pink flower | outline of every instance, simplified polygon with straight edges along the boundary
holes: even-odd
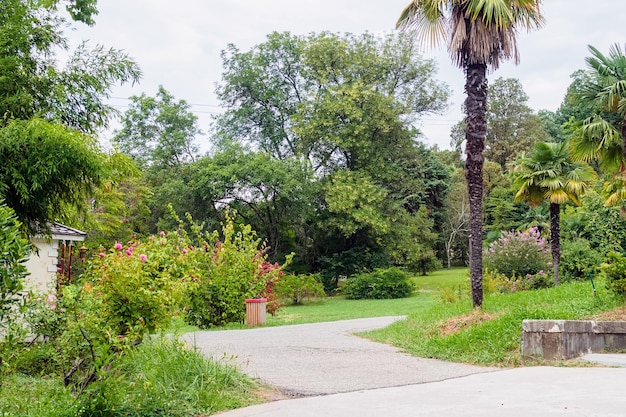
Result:
[[[122,244],[118,242],[116,242],[114,246],[115,249],[118,250],[122,250],[123,248]]]
[[[186,248],[183,248],[182,251],[183,254],[187,254],[188,252]]]
[[[101,258],[104,258],[105,256],[105,254],[101,252],[97,255]]]
[[[163,231],[161,231],[160,234],[161,237],[165,237],[165,232]]]
[[[130,256],[128,257],[132,256],[132,250],[129,249],[125,251],[126,255]]]
[[[147,260],[147,256],[146,254],[142,254],[140,255],[140,259],[142,262],[146,262]]]

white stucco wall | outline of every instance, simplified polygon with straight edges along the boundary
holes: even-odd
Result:
[[[37,254],[34,250],[26,264],[29,274],[25,281],[25,289],[40,293],[47,293],[55,290],[56,284],[56,278],[58,255],[59,241],[55,240],[47,241],[41,238],[32,238],[31,243],[39,249]]]

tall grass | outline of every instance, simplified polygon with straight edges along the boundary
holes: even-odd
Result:
[[[0,416],[21,417],[105,417],[150,417],[154,416],[189,417],[213,414],[219,411],[241,407],[260,402],[260,398],[257,394],[258,384],[232,367],[209,360],[198,352],[188,349],[172,338],[149,338],[137,348],[119,360],[82,394],[77,397],[69,389],[64,387],[61,378],[48,377],[42,378],[11,375],[5,378],[0,385]]]

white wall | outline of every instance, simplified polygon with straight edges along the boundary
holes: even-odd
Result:
[[[47,293],[55,290],[56,284],[56,279],[58,256],[59,240],[53,240],[48,242],[44,239],[38,238],[32,238],[31,243],[38,248],[38,253],[35,251],[32,252],[29,259],[25,264],[30,274],[26,277],[25,284],[25,289],[41,293]]]

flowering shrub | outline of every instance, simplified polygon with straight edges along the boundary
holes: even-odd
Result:
[[[536,228],[531,228],[530,230],[523,232],[514,231],[506,232],[497,240],[491,243],[488,249],[484,251],[483,256],[484,265],[486,269],[502,274],[511,279],[518,279],[521,277],[528,277],[543,274],[551,268],[551,257],[549,245],[546,239],[542,238]]]
[[[486,293],[509,293],[534,289],[545,288],[549,287],[551,284],[550,275],[542,270],[536,274],[528,274],[524,276],[515,276],[509,277],[503,274],[485,269],[483,276],[483,288]]]
[[[78,291],[69,291],[67,296],[76,300],[78,313],[83,315],[94,315],[93,322],[110,344],[119,345],[136,343],[142,339],[145,333],[167,326],[171,317],[177,310],[180,304],[185,281],[190,279],[196,270],[194,260],[187,258],[188,240],[176,233],[163,234],[159,237],[150,237],[146,241],[132,240],[124,244],[117,242],[108,251],[103,249],[97,256],[90,261],[80,280],[80,287]]]
[[[259,297],[268,298],[267,309],[272,314],[276,312],[280,306],[273,290],[275,284],[283,274],[281,265],[268,263],[264,246],[249,225],[240,226],[238,232],[231,218],[228,217],[222,228],[222,238],[215,232],[209,236],[209,241],[216,242],[211,245],[205,243],[205,252],[209,255],[202,258],[197,282],[187,292],[186,320],[191,324],[206,328],[232,322],[242,322],[245,316],[245,299]]]

